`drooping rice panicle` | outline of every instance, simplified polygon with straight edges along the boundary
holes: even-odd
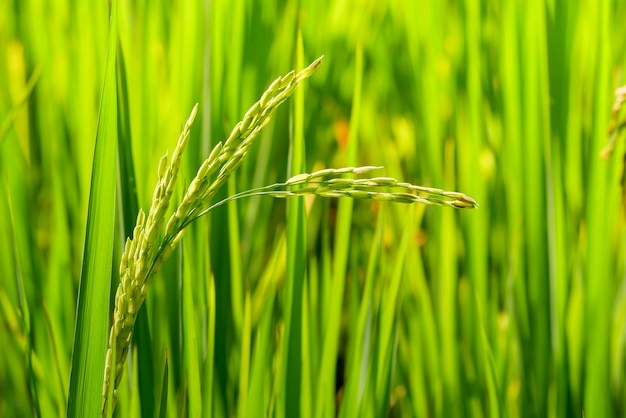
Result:
[[[340,177],[344,174],[362,174],[384,168],[379,166],[363,166],[359,167],[330,168],[317,171],[313,173],[302,173],[294,176],[283,182],[245,191],[231,196],[205,209],[196,215],[199,217],[211,210],[229,201],[246,197],[264,195],[280,198],[296,197],[306,195],[317,195],[323,197],[348,197],[358,199],[367,199],[391,201],[402,203],[419,203],[429,205],[447,206],[462,209],[472,209],[480,206],[474,199],[462,193],[453,191],[446,191],[441,189],[421,186],[399,181],[393,178],[387,177],[360,178],[356,179]]]
[[[405,183],[389,177],[378,177],[357,179],[345,178],[345,174],[365,174],[383,167],[369,166],[328,169],[296,175],[284,182],[242,192],[212,205],[211,200],[217,191],[240,164],[260,130],[268,123],[276,108],[290,96],[299,83],[314,73],[321,63],[322,56],[296,74],[294,70],[282,77],[277,78],[235,126],[225,142],[216,144],[209,156],[200,167],[179,204],[165,223],[165,215],[168,209],[180,166],[180,159],[189,138],[190,127],[197,113],[198,105],[194,108],[182,131],[170,161],[165,154],[159,164],[157,181],[147,218],[143,211],[139,212],[132,238],[127,239],[120,263],[120,283],[116,292],[114,316],[109,338],[103,386],[102,414],[106,411],[107,403],[112,402],[112,410],[115,406],[116,394],[123,372],[130,345],[137,313],[143,303],[152,280],[164,262],[183,237],[186,226],[212,209],[228,201],[254,195],[267,195],[278,197],[313,195],[324,197],[346,197],[406,203],[434,204],[459,208],[474,208],[478,206],[474,200],[464,194]],[[113,396],[109,400],[111,384]],[[111,348],[115,347],[115,356]]]
[[[123,373],[123,367],[127,357],[137,313],[146,295],[150,279],[154,272],[152,268],[153,256],[158,237],[161,232],[164,221],[165,213],[168,209],[180,165],[181,156],[188,141],[190,129],[197,113],[198,106],[196,105],[184,126],[169,163],[166,155],[160,160],[158,168],[158,179],[153,194],[152,203],[146,220],[144,212],[140,210],[132,238],[128,238],[120,261],[120,283],[116,291],[114,315],[109,338],[109,347],[116,340],[115,364],[111,364],[113,356],[111,348],[107,349],[103,387],[103,395],[102,412],[106,410],[108,388],[114,378],[113,403],[114,408],[116,391]]]
[[[181,133],[169,163],[166,154],[159,162],[158,179],[154,190],[151,207],[146,218],[144,211],[139,212],[132,238],[128,238],[120,261],[120,283],[116,291],[114,315],[106,358],[102,397],[102,414],[106,411],[107,402],[111,401],[114,409],[117,391],[130,345],[137,313],[143,302],[152,279],[184,234],[185,220],[204,206],[240,164],[255,137],[269,121],[275,109],[291,95],[299,83],[314,73],[321,63],[322,56],[298,73],[293,71],[275,80],[235,127],[224,144],[218,142],[190,184],[182,201],[167,222],[164,236],[157,247],[158,239],[163,232],[163,227],[180,166],[180,159],[189,138],[189,130],[199,107],[195,106]],[[113,383],[113,399],[108,399],[109,387]],[[112,346],[117,348],[113,358]],[[217,178],[211,177],[217,171]]]

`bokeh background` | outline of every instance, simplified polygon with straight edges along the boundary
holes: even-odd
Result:
[[[144,308],[151,341],[138,345],[119,396],[118,416],[150,416],[149,403],[163,416],[274,416],[579,417],[617,417],[626,415],[626,239],[624,233],[624,134],[616,139],[614,153],[602,159],[616,87],[626,84],[626,3],[618,0],[278,1],[139,1],[119,1],[118,79],[125,74],[127,106],[118,114],[128,122],[136,178],[118,178],[133,184],[140,207],[149,208],[160,156],[174,147],[181,127],[196,102],[200,108],[184,160],[183,181],[187,183],[214,144],[223,139],[274,78],[295,68],[299,36],[306,63],[324,54],[322,68],[303,85],[306,171],[349,165],[384,165],[379,174],[418,184],[460,191],[479,201],[479,209],[463,211],[389,203],[306,199],[306,230],[300,237],[307,244],[296,310],[286,302],[290,278],[285,272],[286,201],[265,197],[250,198],[219,208],[191,228],[180,251],[157,278]],[[65,415],[94,148],[107,51],[110,5],[104,1],[3,0],[0,4],[0,241],[0,416],[31,416],[38,407],[43,416]],[[277,112],[221,196],[287,179],[294,119],[291,101]],[[167,406],[138,394],[137,358],[147,358],[164,390]],[[115,286],[122,236],[118,229],[111,276]],[[285,321],[286,312],[299,312],[293,321]]]

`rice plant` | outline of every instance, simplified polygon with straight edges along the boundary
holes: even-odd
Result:
[[[184,126],[169,162],[166,154],[159,163],[158,178],[148,216],[140,210],[132,237],[127,238],[120,264],[120,283],[116,291],[114,318],[111,328],[107,353],[102,396],[103,400],[102,413],[107,413],[107,403],[109,399],[114,409],[117,391],[127,358],[138,311],[142,305],[154,276],[182,239],[186,227],[215,207],[232,200],[255,195],[267,195],[277,197],[293,197],[311,195],[326,197],[345,197],[407,203],[438,204],[458,208],[474,208],[478,205],[472,198],[460,193],[402,183],[393,178],[383,177],[356,180],[339,176],[348,173],[359,174],[383,167],[356,167],[320,170],[311,174],[303,173],[292,177],[285,182],[242,192],[211,205],[212,197],[241,163],[256,136],[267,123],[277,107],[288,98],[300,82],[311,75],[322,64],[320,58],[298,73],[293,71],[273,82],[258,101],[246,113],[242,121],[237,124],[224,144],[218,143],[204,162],[191,182],[181,202],[165,224],[165,214],[168,209],[180,167],[180,160],[189,138],[190,128],[197,114],[197,104]],[[405,189],[414,193],[385,191],[391,188]],[[298,185],[309,186],[288,190],[276,190],[282,187],[291,188]]]

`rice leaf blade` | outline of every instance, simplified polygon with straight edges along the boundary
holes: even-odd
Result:
[[[325,331],[322,353],[322,357],[317,386],[316,417],[320,418],[324,416],[334,415],[335,406],[334,385],[337,354],[338,350],[341,315],[345,285],[350,238],[350,231],[353,203],[352,199],[344,199],[339,202],[337,216],[335,238],[335,246],[332,270],[332,287],[327,327]],[[356,160],[358,148],[358,132],[360,120],[363,68],[363,53],[362,48],[359,44],[356,49],[355,62],[354,94],[347,153],[345,163],[347,167],[356,165]]]
[[[287,267],[285,281],[285,336],[282,361],[282,394],[284,398],[284,417],[300,416],[302,341],[302,297],[305,272],[305,249],[306,243],[304,202],[302,198],[296,198],[287,203]],[[293,123],[289,154],[289,177],[304,171],[305,156],[303,123],[304,113],[304,96],[303,89],[298,89],[294,94]],[[302,68],[304,63],[301,35],[299,33],[296,54],[296,68]]]
[[[79,287],[75,333],[68,400],[68,417],[99,416],[101,409],[102,381],[108,328],[109,310],[109,298],[101,295],[108,295],[110,291],[115,220],[116,180],[117,117],[116,66],[117,24],[117,0],[111,2],[111,16],[105,74],[99,113],[92,172],[87,221],[80,282]]]
[[[11,239],[13,246],[12,251],[15,262],[15,270],[19,299],[19,306],[21,311],[22,327],[26,344],[25,351],[27,367],[29,388],[32,399],[34,412],[38,417],[42,416],[35,374],[33,368],[33,346],[31,326],[31,316],[28,302],[25,294],[24,283],[24,279],[22,273],[19,250],[20,247],[17,242],[17,238],[15,230],[15,217],[9,190],[8,180],[5,179],[8,201],[8,206],[10,217],[11,233]]]

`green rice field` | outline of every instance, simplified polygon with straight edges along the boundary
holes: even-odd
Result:
[[[344,0],[120,1],[0,0],[0,417],[433,417],[580,417],[595,418],[626,417],[626,190],[626,91],[617,89],[626,84],[626,2],[617,0]]]

